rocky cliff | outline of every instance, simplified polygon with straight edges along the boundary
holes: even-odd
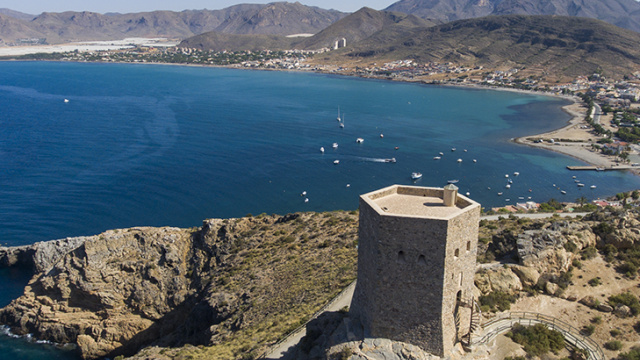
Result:
[[[179,348],[186,344],[205,345],[216,354],[213,358],[228,358],[240,353],[257,355],[268,345],[295,327],[355,278],[355,261],[356,215],[341,212],[324,214],[293,214],[285,216],[264,216],[222,220],[218,219],[206,220],[200,228],[187,229],[169,228],[136,228],[108,231],[99,235],[85,238],[56,260],[43,261],[21,297],[0,311],[0,323],[8,325],[15,334],[33,333],[35,337],[59,343],[76,343],[83,358],[113,357],[119,355],[132,355],[148,345]],[[55,256],[34,256],[34,258],[55,258]]]

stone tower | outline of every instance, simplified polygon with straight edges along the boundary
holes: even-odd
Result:
[[[470,306],[475,272],[480,204],[458,194],[456,185],[448,185],[444,188],[430,188],[395,185],[360,196],[358,266],[357,283],[350,310],[351,317],[363,327],[365,337],[380,337],[414,344],[435,355],[446,356],[463,336],[470,332],[472,313]]]

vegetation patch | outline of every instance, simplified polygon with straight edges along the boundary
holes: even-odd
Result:
[[[522,345],[526,353],[530,356],[541,356],[551,351],[556,354],[562,349],[564,348],[564,337],[560,332],[550,329],[542,324],[537,324],[533,326],[527,327],[519,324],[515,324],[510,331],[505,335],[518,344]]]
[[[640,314],[640,302],[638,298],[634,295],[630,293],[621,293],[621,294],[610,296],[608,299],[609,303],[613,306],[621,305],[625,305],[629,307],[633,316]]]
[[[494,312],[499,311],[505,311],[510,309],[510,305],[516,301],[516,296],[500,291],[496,291],[485,295],[480,296],[479,299],[482,311],[486,312],[490,311]]]

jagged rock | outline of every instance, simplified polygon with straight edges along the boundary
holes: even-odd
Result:
[[[559,288],[557,284],[551,282],[547,282],[545,286],[545,290],[548,295],[555,295]]]
[[[596,308],[600,311],[605,312],[613,312],[613,307],[607,304],[601,304]]]
[[[614,312],[616,315],[622,318],[624,318],[628,317],[632,315],[631,309],[627,306],[622,304],[617,304],[615,307]]]
[[[583,298],[579,301],[579,302],[584,305],[589,307],[594,308],[598,305],[598,301],[595,297],[591,296],[587,296]]]
[[[577,227],[564,222],[557,222],[544,229],[538,230],[528,230],[522,233],[517,239],[518,256],[521,265],[535,269],[542,273],[557,273],[567,271],[571,263],[571,257],[564,248],[567,238],[566,234],[573,231],[587,231],[582,227]]]
[[[535,286],[537,284],[540,277],[540,273],[536,269],[520,265],[516,265],[511,267],[511,269],[519,278],[522,284],[529,287]]]
[[[477,287],[484,294],[494,291],[500,291],[510,293],[522,290],[523,288],[519,278],[510,268],[500,267],[500,268],[488,270],[476,273],[475,279],[474,280]]]
[[[62,257],[72,250],[78,247],[88,239],[88,237],[75,237],[43,242],[38,242],[31,245],[12,247],[0,247],[0,266],[8,267],[18,265],[32,267],[37,272],[42,272],[47,271],[53,267]]]

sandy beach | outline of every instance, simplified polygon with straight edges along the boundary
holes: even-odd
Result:
[[[609,170],[617,169],[621,170],[630,168],[630,164],[623,164],[618,162],[618,158],[614,156],[601,154],[599,151],[593,149],[592,145],[597,143],[597,140],[603,138],[593,133],[593,129],[585,120],[588,109],[578,97],[572,97],[562,96],[562,98],[571,100],[573,103],[563,107],[563,110],[572,116],[567,125],[559,129],[539,134],[520,137],[512,140],[516,143],[548,150],[571,156],[588,164]],[[636,152],[632,150],[629,158],[633,160],[638,156]],[[536,142],[539,138],[543,142]]]

